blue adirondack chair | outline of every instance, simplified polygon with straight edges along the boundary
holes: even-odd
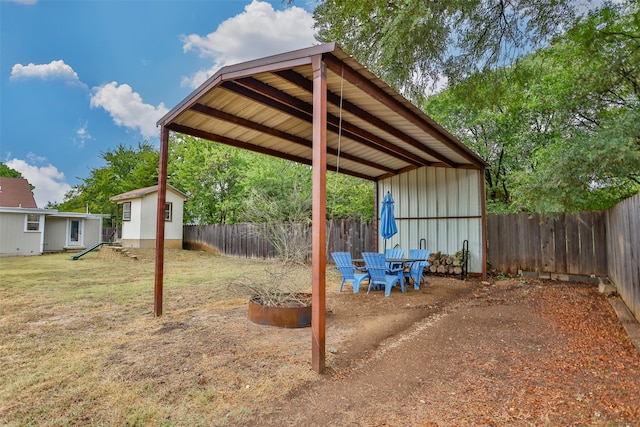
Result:
[[[365,279],[369,278],[369,273],[356,273],[357,268],[353,265],[351,255],[349,252],[334,252],[331,254],[337,268],[340,272],[342,276],[342,281],[340,285],[340,292],[342,292],[343,287],[346,282],[352,282],[353,292],[358,293],[360,285]]]
[[[364,259],[367,270],[370,275],[368,294],[373,286],[380,286],[384,285],[385,293],[385,297],[390,296],[390,293],[393,286],[399,283],[404,294],[406,292],[402,273],[404,269],[398,268],[390,270],[386,262],[386,258],[384,254],[369,252],[364,252],[362,255]]]
[[[412,278],[414,285],[414,289],[416,290],[420,289],[420,284],[423,274],[424,268],[430,265],[427,260],[430,254],[430,250],[416,249],[410,249],[409,258],[414,259],[423,259],[426,261],[417,261],[412,263],[409,270],[404,272],[404,278]]]
[[[400,248],[391,248],[385,250],[385,258],[390,259],[399,259],[403,257],[404,255],[404,250]],[[390,270],[401,267],[403,265],[396,263],[388,263],[388,267]]]

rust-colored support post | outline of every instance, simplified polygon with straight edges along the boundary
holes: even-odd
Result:
[[[373,229],[374,234],[373,239],[373,244],[374,248],[368,248],[367,250],[376,252],[380,252],[379,243],[379,213],[380,215],[379,200],[378,194],[379,188],[378,181],[374,181],[374,202]]]
[[[327,144],[326,140],[327,126],[327,98],[326,65],[322,60],[322,56],[318,55],[312,58],[313,76],[313,126],[312,173],[312,369],[319,374],[325,370],[325,358],[326,274],[326,160]]]
[[[163,301],[163,283],[164,261],[165,223],[165,212],[167,177],[168,149],[169,131],[166,127],[162,126],[161,133],[159,161],[158,180],[157,210],[156,225],[156,244],[155,267],[154,306],[154,316],[158,317],[162,315]]]
[[[487,225],[486,202],[485,175],[485,170],[482,168],[479,172],[479,193],[481,209],[481,241],[481,252],[482,250],[481,258],[482,280],[487,280]]]

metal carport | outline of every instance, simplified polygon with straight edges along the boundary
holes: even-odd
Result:
[[[439,170],[461,171],[466,178],[464,197],[473,196],[472,214],[454,215],[455,207],[441,217],[423,217],[424,222],[432,219],[477,221],[471,229],[479,231],[478,255],[482,275],[486,277],[486,228],[484,186],[484,171],[488,164],[434,121],[348,55],[335,43],[328,43],[222,68],[157,122],[161,129],[156,248],[154,314],[159,317],[162,313],[164,250],[164,209],[166,190],[169,131],[176,132],[283,158],[312,166],[313,187],[312,242],[312,367],[317,372],[323,372],[325,364],[326,170],[332,170],[374,181],[376,185],[376,202],[386,188],[397,188],[407,181],[398,177],[415,175],[415,183],[422,182]],[[454,185],[458,177],[456,172],[440,173],[445,186]]]

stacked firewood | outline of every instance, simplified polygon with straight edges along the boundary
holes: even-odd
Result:
[[[427,269],[428,272],[442,274],[453,274],[457,275],[461,274],[464,262],[462,254],[462,250],[452,255],[442,254],[441,252],[431,253],[428,259],[430,265]]]

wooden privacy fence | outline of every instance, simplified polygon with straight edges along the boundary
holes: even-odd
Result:
[[[259,232],[258,227],[266,227],[266,224],[239,223],[228,225],[223,224],[197,225],[185,225],[183,231],[183,247],[186,249],[208,249],[216,251],[226,255],[247,257],[248,258],[269,258],[277,256],[277,250],[266,240],[260,236],[265,234]]]
[[[254,258],[269,258],[278,256],[278,250],[264,237],[265,233],[257,229],[266,227],[265,224],[238,223],[230,225],[215,224],[202,226],[196,225],[190,225],[184,226],[183,245],[186,249],[211,249],[226,255]],[[373,250],[373,244],[374,238],[371,224],[365,223],[359,220],[332,220],[327,222],[327,254],[336,251],[348,251],[357,256],[362,252]],[[300,233],[301,236],[308,236],[308,233]],[[304,243],[295,246],[303,247]]]
[[[488,259],[491,269],[504,273],[515,274],[521,271],[545,272],[574,275],[586,275],[607,276],[606,227],[606,213],[601,211],[574,214],[552,214],[548,215],[530,214],[493,214],[487,216],[487,233]]]
[[[375,251],[374,242],[374,234],[372,224],[353,219],[351,220],[336,220],[328,221],[327,226],[327,255],[330,259],[330,253],[341,251],[349,252],[356,257],[360,258],[362,252]]]
[[[488,214],[488,257],[492,269],[505,273],[516,274],[519,270],[581,275],[607,276],[606,229],[606,217],[604,212],[585,212],[577,215],[559,214],[552,216],[517,214]],[[184,247],[188,249],[200,249],[209,248],[226,255],[256,258],[268,258],[277,256],[278,252],[257,230],[262,224],[239,223],[231,225],[214,224],[201,226],[189,225],[184,227]],[[376,250],[374,246],[374,234],[371,224],[356,220],[332,220],[327,222],[327,255],[335,251],[348,251],[358,258],[363,251]]]
[[[608,232],[606,249],[608,257],[608,276],[616,284],[618,292],[627,306],[640,322],[640,193],[622,202],[606,211],[606,220]]]
[[[567,214],[540,215],[536,214],[488,214],[487,234],[488,258],[492,270],[508,274],[515,274],[521,271],[532,271],[576,275],[591,275],[638,279],[638,259],[640,252],[638,237],[640,230],[639,195],[607,211],[583,212],[575,215]],[[226,255],[259,258],[269,258],[278,256],[277,250],[256,230],[264,224],[239,223],[230,225],[215,224],[202,226],[188,225],[184,227],[184,247],[188,249],[210,248]],[[374,250],[374,235],[371,224],[356,220],[333,220],[327,222],[327,254],[336,251],[348,251],[358,258],[363,251]]]

